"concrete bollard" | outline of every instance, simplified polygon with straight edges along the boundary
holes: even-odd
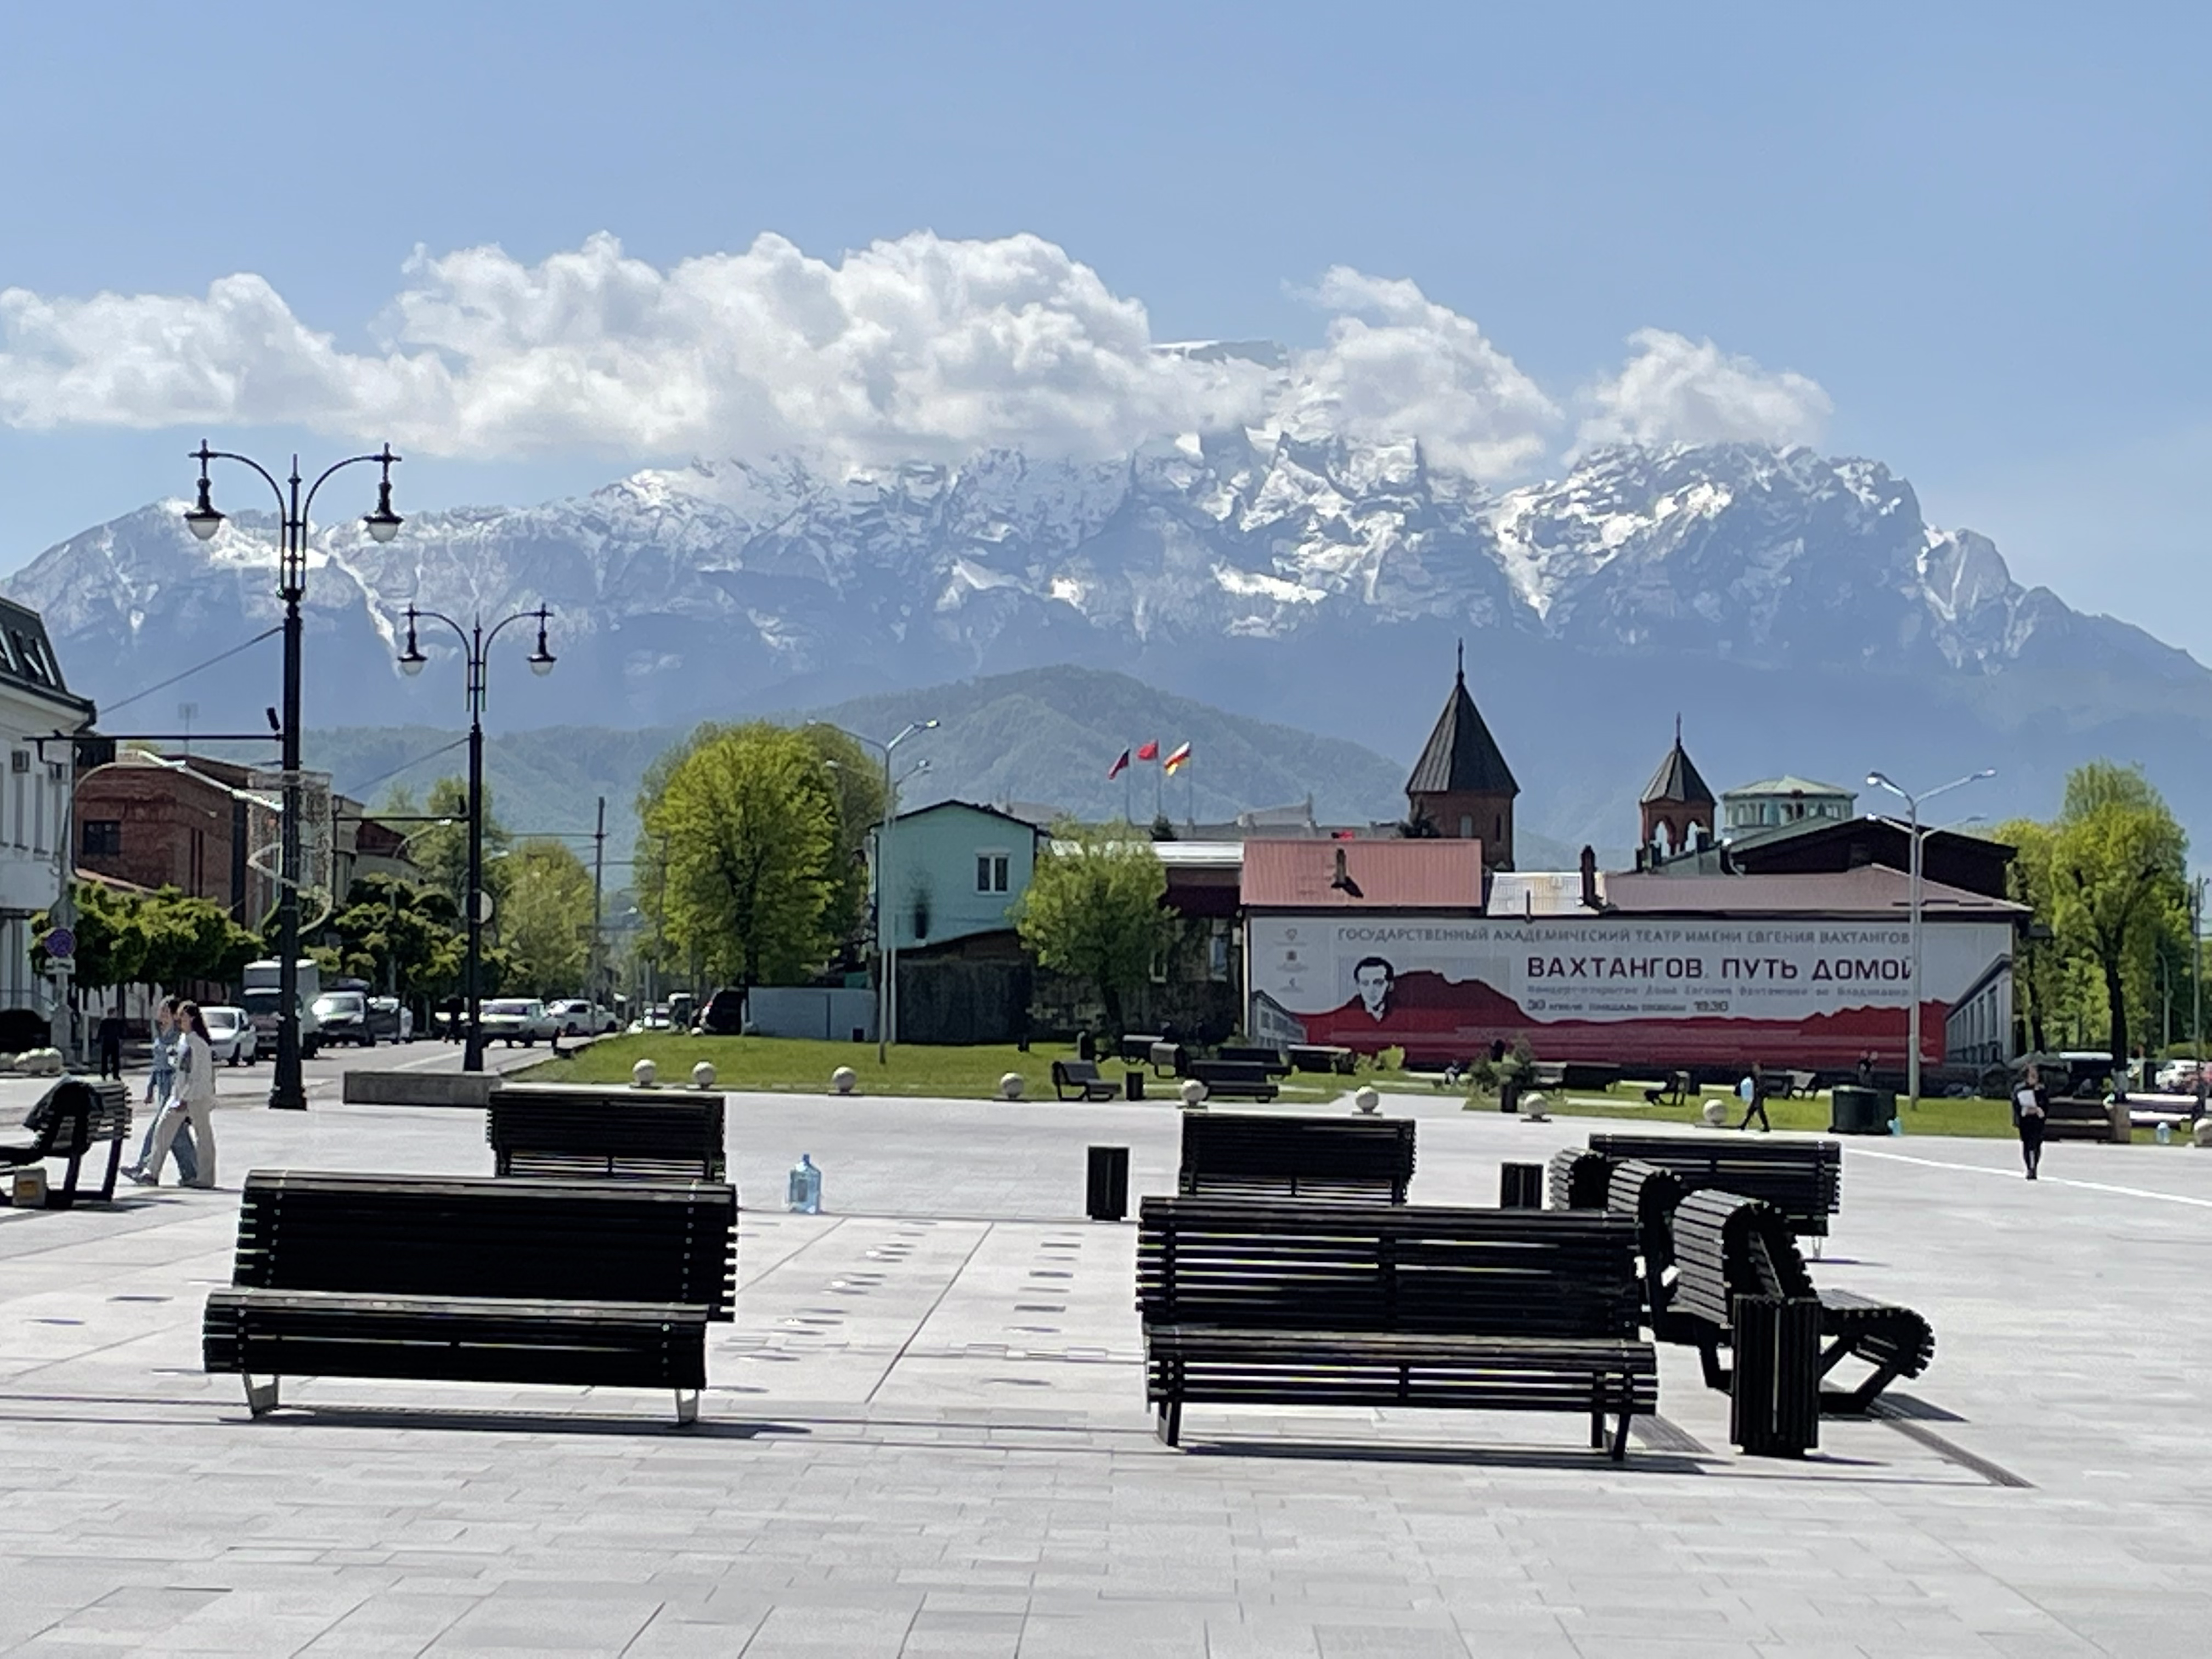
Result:
[[[1207,1093],[1206,1084],[1196,1079],[1186,1079],[1181,1085],[1179,1092],[1183,1107],[1188,1109],[1205,1109]]]
[[[1002,1075],[999,1082],[999,1091],[1002,1098],[1008,1101],[1019,1101],[1025,1090],[1025,1080],[1020,1073],[1010,1072]]]
[[[656,1085],[658,1066],[651,1058],[640,1058],[631,1067],[632,1085],[640,1088],[651,1088]]]
[[[1727,1107],[1722,1101],[1716,1099],[1708,1099],[1702,1104],[1701,1114],[1703,1120],[1708,1126],[1717,1127],[1725,1125],[1727,1115]]]
[[[1371,1085],[1362,1085],[1354,1094],[1354,1105],[1360,1113],[1371,1115],[1377,1111],[1380,1099],[1379,1093]]]
[[[840,1066],[834,1070],[830,1079],[831,1086],[836,1093],[842,1096],[848,1096],[854,1093],[857,1085],[857,1074],[850,1066]]]
[[[715,1084],[717,1073],[712,1063],[703,1060],[694,1065],[691,1073],[691,1081],[694,1087],[700,1090],[711,1090]]]
[[[2196,1121],[2193,1127],[2192,1134],[2195,1146],[2203,1149],[2212,1149],[2212,1113]]]

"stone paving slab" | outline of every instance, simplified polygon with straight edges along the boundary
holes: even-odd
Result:
[[[801,1149],[823,1166],[832,1214],[743,1213],[738,1322],[714,1329],[702,1422],[680,1431],[653,1394],[304,1379],[285,1391],[300,1410],[249,1422],[235,1380],[199,1371],[199,1305],[229,1274],[235,1192],[133,1191],[114,1207],[0,1214],[0,1652],[843,1654],[2160,1655],[2202,1652],[2212,1609],[2191,1578],[2212,1519],[2212,1457],[2191,1433],[2201,1378],[2212,1373],[2212,1316],[2191,1289],[2212,1253],[2212,1158],[2180,1150],[2056,1146],[2031,1187],[2005,1144],[1912,1139],[1848,1148],[1843,1215],[1816,1277],[1922,1308],[1938,1329],[1937,1364],[1898,1397],[1910,1420],[1827,1420],[1819,1455],[1802,1462],[1741,1458],[1688,1352],[1662,1350],[1662,1413],[1620,1468],[1585,1450],[1581,1420],[1502,1413],[1189,1408],[1183,1452],[1159,1446],[1143,1403],[1131,1229],[1079,1219],[1085,1146],[1129,1146],[1136,1193],[1170,1188],[1178,1120],[1169,1108],[732,1097],[732,1170],[749,1200],[771,1199]],[[478,1115],[410,1108],[258,1111],[249,1076],[218,1115],[226,1179],[262,1165],[489,1173]],[[1501,1160],[1539,1161],[1593,1124],[1519,1122],[1419,1097],[1400,1106],[1422,1120],[1416,1201],[1494,1203]]]

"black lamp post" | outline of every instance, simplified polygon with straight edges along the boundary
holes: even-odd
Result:
[[[378,453],[350,457],[329,466],[304,493],[296,455],[287,483],[282,485],[266,468],[243,454],[213,451],[204,441],[191,458],[201,463],[196,504],[183,515],[187,526],[200,541],[212,540],[225,519],[211,502],[209,464],[216,459],[242,464],[265,479],[276,496],[280,516],[280,596],[284,602],[282,715],[280,731],[283,803],[278,904],[279,1003],[277,1048],[269,1105],[276,1109],[305,1109],[299,1018],[297,965],[300,954],[301,676],[302,622],[300,606],[304,592],[310,512],[315,495],[331,476],[350,465],[375,464],[381,468],[377,507],[362,521],[371,538],[381,544],[392,541],[403,520],[392,508],[390,467],[400,459],[386,444]]]
[[[467,629],[445,614],[410,606],[407,613],[408,630],[405,648],[398,659],[403,672],[417,675],[428,660],[418,646],[416,625],[419,619],[434,620],[452,629],[464,647],[467,666],[467,698],[470,713],[468,803],[469,849],[467,878],[465,988],[467,1022],[463,1066],[468,1072],[482,1072],[483,1048],[479,1024],[482,932],[488,901],[483,884],[483,791],[482,714],[484,704],[488,650],[501,631],[514,623],[534,617],[538,624],[537,643],[527,661],[534,674],[549,673],[556,660],[549,649],[546,629],[550,611],[542,605],[535,610],[512,613],[487,629],[479,617]]]

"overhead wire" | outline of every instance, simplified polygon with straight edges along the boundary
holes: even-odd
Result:
[[[105,705],[100,713],[106,715],[216,665],[280,633],[283,624],[277,624],[204,661],[119,700]]]

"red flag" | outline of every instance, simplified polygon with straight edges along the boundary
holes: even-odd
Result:
[[[1191,757],[1191,744],[1186,741],[1168,755],[1163,763],[1165,772],[1171,775],[1188,763]]]
[[[1109,781],[1128,769],[1131,763],[1131,751],[1126,748],[1109,768],[1108,777]]]
[[[1158,759],[1159,756],[1159,742],[1156,739],[1148,741],[1135,750],[1135,760],[1141,762],[1151,762]]]

